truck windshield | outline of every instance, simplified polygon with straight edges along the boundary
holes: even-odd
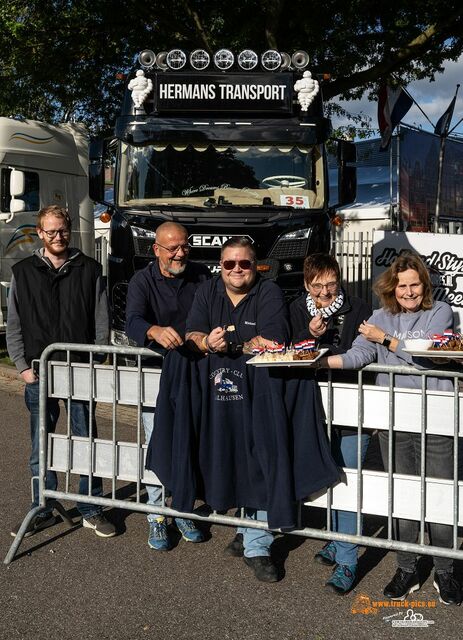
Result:
[[[139,147],[123,145],[121,159],[120,192],[120,203],[128,205],[155,205],[174,206],[191,205],[199,207],[230,206],[250,206],[316,208],[323,206],[323,163],[318,147],[300,147],[252,146],[242,147],[211,145],[200,146],[167,144]]]

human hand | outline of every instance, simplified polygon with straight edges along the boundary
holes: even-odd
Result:
[[[175,349],[183,344],[183,340],[173,327],[164,327],[153,325],[148,329],[147,334],[148,339],[153,340],[159,344],[163,347],[167,349]]]
[[[217,327],[211,331],[206,338],[207,345],[211,351],[218,352],[226,352],[228,348],[227,340],[226,342],[225,338],[226,330],[222,327]]]
[[[309,324],[309,329],[310,333],[313,337],[318,338],[322,336],[326,332],[327,328],[326,323],[321,314],[317,313],[311,320]]]
[[[382,344],[385,337],[386,333],[383,329],[374,324],[364,321],[358,328],[359,333],[365,337],[368,341],[377,343]]]
[[[36,382],[38,378],[36,376],[32,369],[32,367],[21,372],[21,376],[25,383],[30,384]]]

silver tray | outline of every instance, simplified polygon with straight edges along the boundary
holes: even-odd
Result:
[[[417,357],[436,358],[443,358],[450,359],[459,360],[463,359],[463,351],[451,351],[435,350],[431,349],[427,350],[420,350],[408,349],[404,348],[403,351]]]
[[[282,360],[279,361],[277,360],[269,362],[255,361],[260,356],[255,356],[248,360],[246,364],[252,365],[258,367],[310,367],[325,354],[330,350],[327,348],[323,348],[319,350],[319,354],[312,360],[298,360],[294,361]]]

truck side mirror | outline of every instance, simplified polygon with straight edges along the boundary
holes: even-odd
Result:
[[[89,197],[95,202],[99,202],[104,201],[105,173],[105,143],[104,139],[94,139],[90,141],[89,148]]]
[[[25,191],[25,176],[24,172],[16,169],[12,168],[10,176],[10,194],[12,198],[15,198],[24,195]]]
[[[343,140],[339,140],[337,150],[338,178],[338,206],[350,204],[355,201],[356,197],[357,180],[356,171],[356,148],[355,143]]]

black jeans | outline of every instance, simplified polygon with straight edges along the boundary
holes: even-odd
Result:
[[[453,479],[453,438],[444,436],[426,435],[426,476],[444,479]],[[394,436],[393,458],[394,464],[393,472],[403,474],[420,475],[421,453],[421,435],[416,433],[396,432]],[[453,545],[453,528],[449,525],[433,523],[428,523],[431,545],[450,549]],[[405,542],[415,543],[418,539],[420,523],[415,520],[395,519],[394,526],[396,539]],[[397,556],[398,565],[402,570],[415,571],[417,558],[414,553],[398,551]],[[381,431],[379,435],[379,440],[384,467],[388,471],[388,449],[389,433]],[[452,570],[453,560],[449,558],[433,557],[435,570],[442,571]]]

